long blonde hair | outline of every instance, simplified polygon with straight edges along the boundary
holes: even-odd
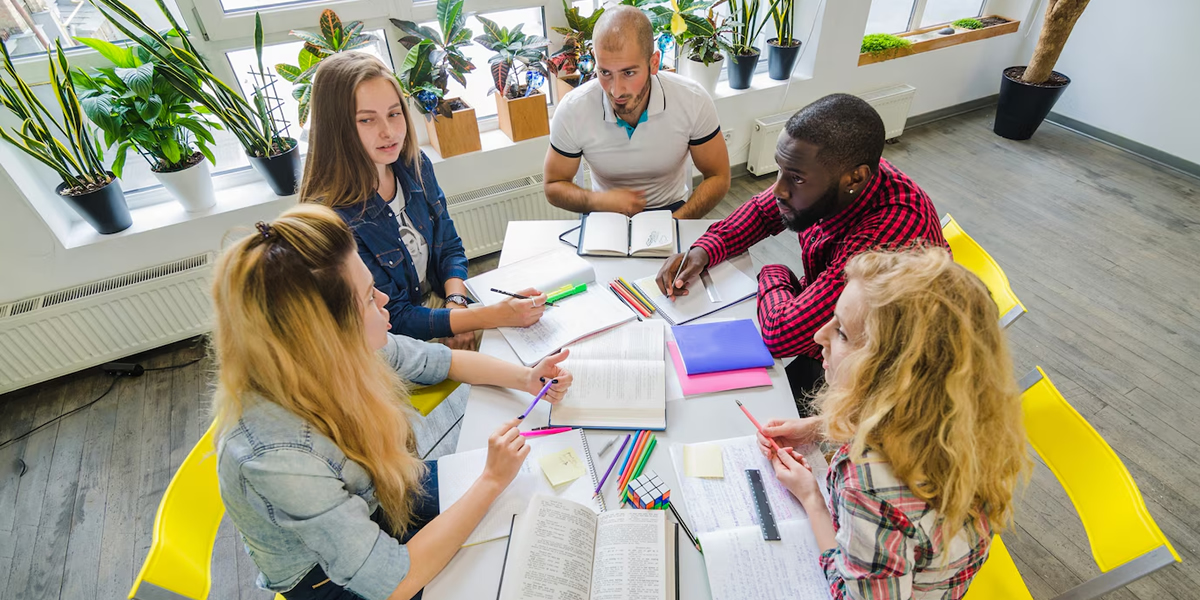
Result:
[[[227,248],[216,264],[212,289],[216,321],[213,342],[219,371],[213,411],[220,431],[228,431],[240,418],[247,395],[255,394],[296,414],[330,440],[371,475],[377,497],[390,525],[399,533],[410,525],[412,509],[426,467],[415,455],[415,439],[407,415],[407,394],[403,383],[365,339],[360,293],[353,291],[345,266],[356,250],[350,230],[330,208],[303,203],[289,209],[271,223]]]
[[[850,459],[860,461],[868,450],[882,455],[898,478],[938,512],[947,541],[959,533],[969,519],[977,524],[976,532],[986,533],[978,523],[982,515],[998,533],[1011,517],[1013,492],[1028,463],[1020,400],[1005,337],[1000,328],[998,310],[980,279],[954,262],[943,248],[925,248],[896,252],[867,252],[854,257],[845,268],[846,282],[859,281],[864,301],[864,345],[846,356],[839,366],[839,381],[848,383],[827,387],[817,397],[827,439],[850,444]]]
[[[335,208],[363,203],[372,196],[379,184],[378,169],[363,146],[356,125],[356,91],[361,84],[377,78],[384,78],[392,83],[401,101],[407,132],[400,157],[403,162],[415,171],[420,182],[420,150],[409,105],[394,76],[380,60],[369,54],[351,51],[332,55],[321,62],[313,78],[310,104],[312,108],[309,136],[309,147],[300,194],[300,201],[320,203]]]

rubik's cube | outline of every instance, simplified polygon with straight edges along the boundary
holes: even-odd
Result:
[[[635,508],[644,509],[665,509],[669,500],[670,490],[660,477],[653,471],[647,471],[627,485],[628,500]]]

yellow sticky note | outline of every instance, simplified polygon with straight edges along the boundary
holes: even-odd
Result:
[[[585,474],[585,468],[580,458],[570,447],[559,452],[543,456],[539,460],[540,465],[551,485],[556,487],[560,485],[574,480]]]
[[[684,446],[684,464],[685,476],[689,477],[712,478],[724,478],[723,459],[722,447],[714,444],[691,444]]]

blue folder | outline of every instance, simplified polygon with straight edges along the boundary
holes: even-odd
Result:
[[[693,375],[759,367],[771,367],[774,361],[752,319],[737,320],[676,326],[672,329],[682,361],[688,375]]]

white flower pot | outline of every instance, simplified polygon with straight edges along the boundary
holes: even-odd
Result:
[[[206,159],[202,159],[196,164],[180,171],[159,173],[155,172],[154,175],[167,191],[180,201],[187,212],[192,213],[204,211],[214,206],[216,202],[212,178],[209,164]]]
[[[720,59],[707,66],[700,62],[687,58],[680,61],[680,68],[681,74],[700,84],[711,96],[714,95],[719,77],[724,64],[724,56]]]

